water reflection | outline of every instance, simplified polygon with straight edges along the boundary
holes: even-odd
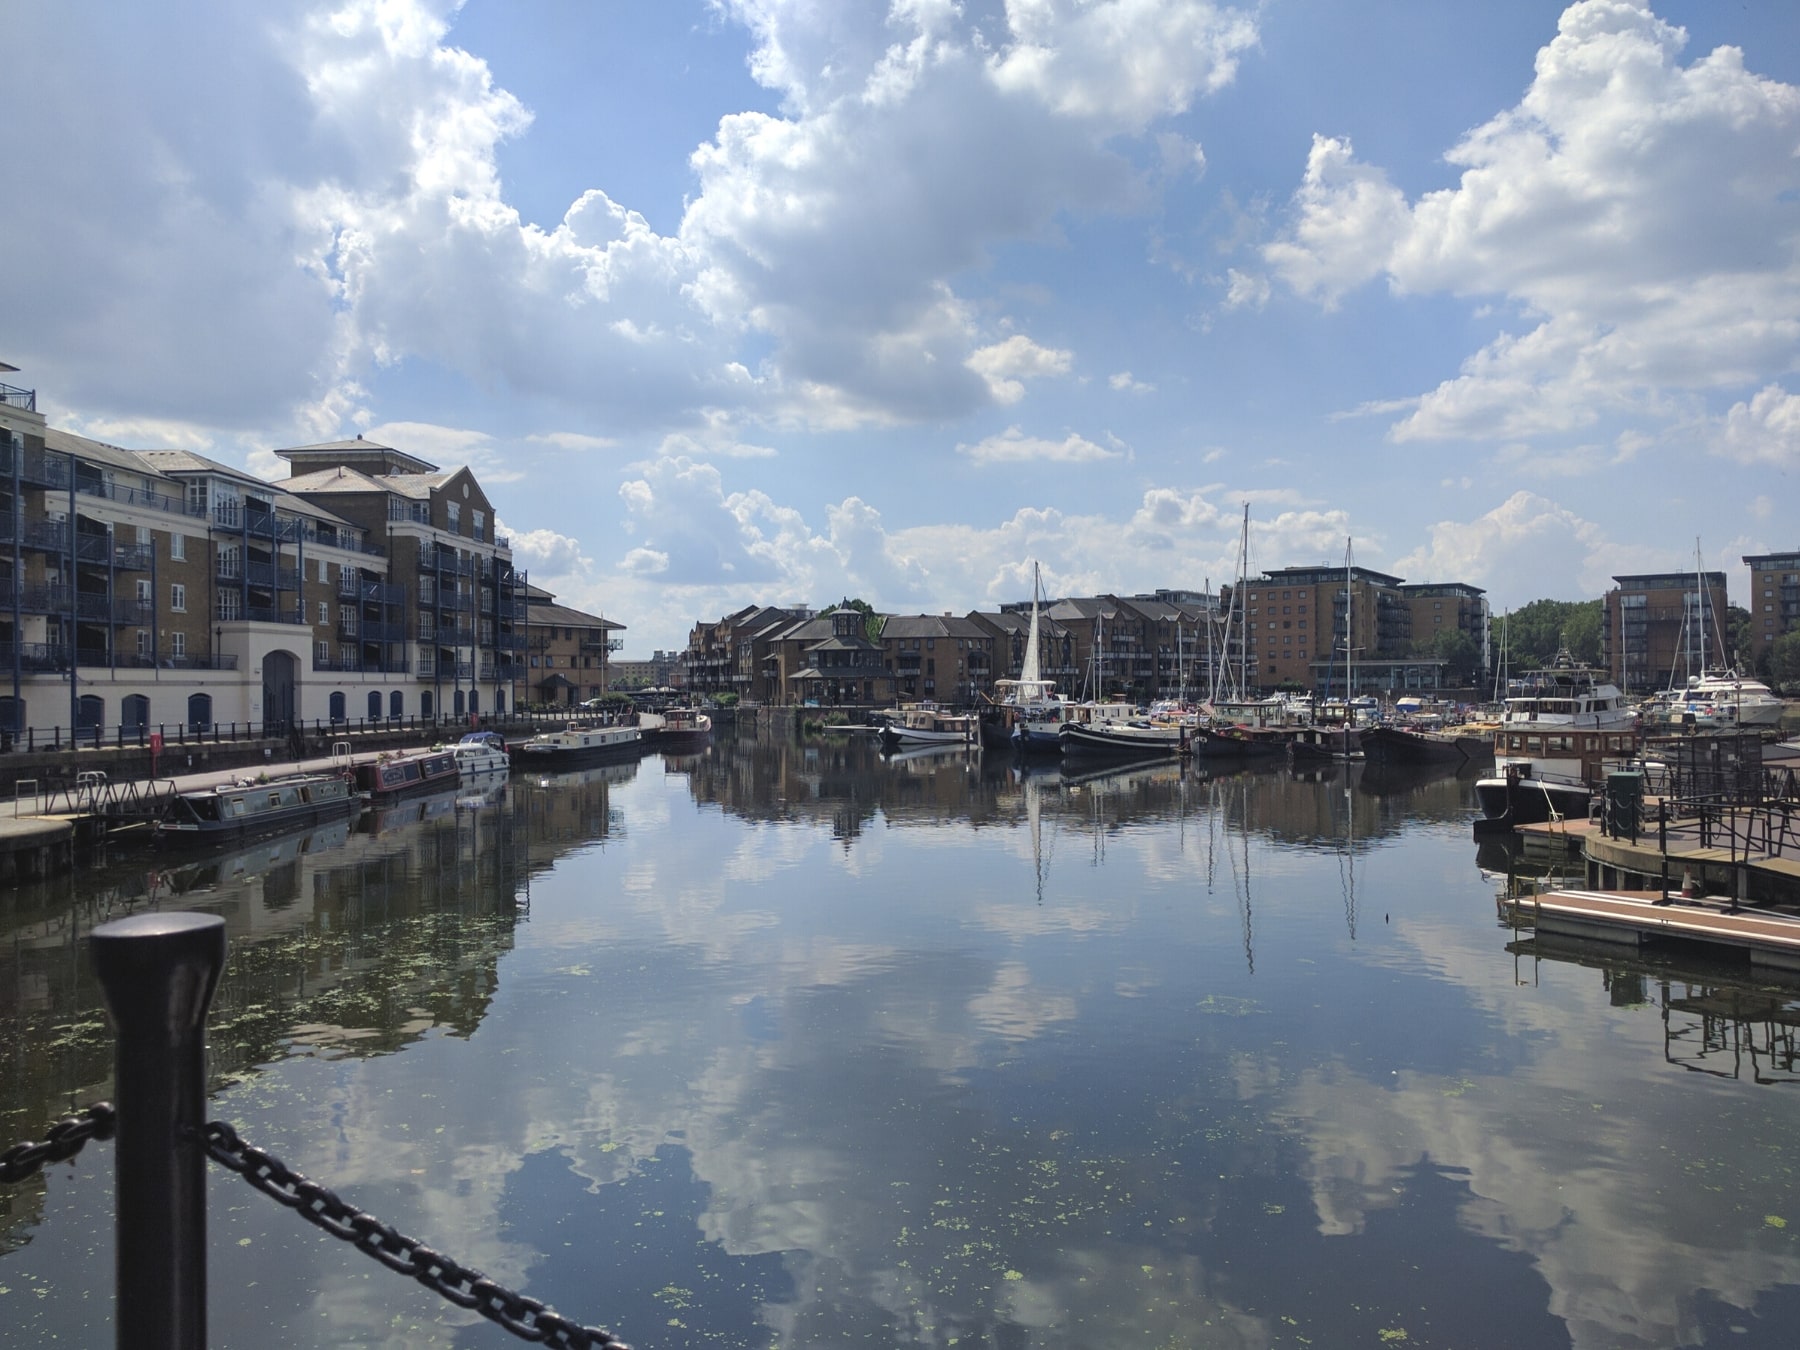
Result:
[[[572,1314],[607,1322],[641,1345],[1580,1345],[1785,1345],[1800,1268],[1800,1203],[1784,1162],[1796,1099],[1765,1086],[1789,1071],[1786,991],[1509,946],[1467,833],[1466,783],[1371,779],[1362,765],[1218,774],[1162,763],[1086,775],[964,754],[884,762],[866,739],[758,740],[720,735],[709,754],[511,782],[494,802],[431,804],[332,842],[216,869],[181,898],[228,913],[237,987],[221,1013],[216,1111],[378,1214]],[[216,1341],[273,1346],[495,1344],[496,1333],[299,1226],[228,1179],[214,1184],[214,1287],[254,1293],[214,1305]],[[23,1117],[96,1095],[105,1066],[82,1049],[95,1008],[70,935],[112,910],[150,903],[140,865],[13,905],[7,1014],[22,1038],[5,1104]],[[104,1180],[84,1161],[41,1184],[9,1221],[0,1334],[16,1344],[102,1340],[107,1271],[90,1250]]]

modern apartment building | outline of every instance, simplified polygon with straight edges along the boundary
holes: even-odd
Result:
[[[74,728],[87,735],[247,723],[277,733],[294,723],[503,712],[527,693],[525,578],[513,569],[509,542],[493,532],[493,507],[468,469],[442,471],[403,452],[360,439],[282,451],[296,472],[275,484],[185,450],[127,450],[49,427],[31,390],[0,384],[0,577],[11,602],[0,601],[0,729]]]
[[[1787,633],[1800,630],[1800,551],[1744,556],[1743,561],[1750,569],[1750,593],[1747,607],[1750,613],[1749,651],[1737,654],[1741,660],[1759,664],[1773,642]]]
[[[1602,652],[1613,680],[1626,693],[1650,693],[1727,662],[1723,622],[1727,603],[1726,577],[1722,571],[1614,576],[1615,587],[1604,596],[1602,616]]]

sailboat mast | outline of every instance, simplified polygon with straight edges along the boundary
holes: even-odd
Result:
[[[1239,685],[1238,697],[1247,699],[1249,687],[1247,676],[1247,650],[1248,642],[1247,609],[1239,611],[1243,621],[1240,636]],[[1239,594],[1241,595],[1246,578],[1247,568],[1247,548],[1249,517],[1249,502],[1244,504],[1239,556]]]

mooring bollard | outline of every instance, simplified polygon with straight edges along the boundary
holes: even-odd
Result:
[[[116,1030],[116,1259],[115,1344],[154,1350],[203,1350],[206,1344],[205,1099],[206,1076],[204,1030],[208,1008],[224,964],[226,944],[223,918],[195,913],[146,913],[103,924],[89,935],[93,964]]]

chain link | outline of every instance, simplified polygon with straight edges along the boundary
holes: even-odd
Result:
[[[333,1236],[350,1243],[391,1270],[409,1276],[460,1307],[474,1310],[523,1340],[567,1350],[631,1350],[627,1345],[602,1329],[582,1326],[548,1309],[542,1302],[511,1291],[346,1203],[331,1190],[296,1173],[271,1154],[245,1143],[228,1123],[213,1120],[203,1128],[208,1155],[254,1187]]]
[[[100,1102],[89,1106],[82,1112],[63,1118],[50,1127],[42,1141],[15,1144],[0,1154],[0,1183],[14,1183],[34,1175],[48,1164],[73,1158],[90,1139],[111,1139],[117,1114],[110,1103]]]

